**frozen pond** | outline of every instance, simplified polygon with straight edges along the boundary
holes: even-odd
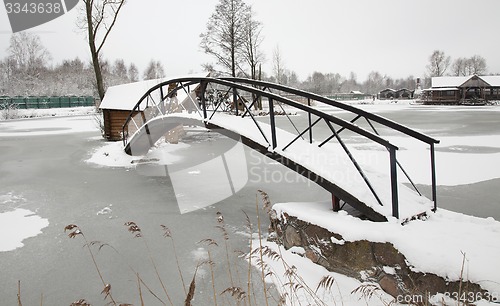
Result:
[[[177,266],[170,239],[163,237],[162,225],[167,226],[172,232],[185,282],[189,283],[198,262],[207,257],[207,249],[211,250],[220,292],[230,286],[225,266],[226,256],[223,238],[217,222],[217,211],[223,214],[230,236],[230,250],[249,251],[244,210],[256,225],[255,210],[257,188],[268,192],[273,202],[327,201],[331,196],[315,185],[295,175],[285,175],[288,170],[244,148],[247,168],[246,183],[236,193],[215,204],[181,214],[171,177],[167,175],[152,175],[148,165],[125,167],[117,163],[114,167],[106,167],[87,162],[94,152],[106,145],[93,125],[91,117],[76,117],[28,120],[11,123],[0,122],[0,217],[9,212],[32,227],[21,229],[3,225],[1,237],[10,231],[27,231],[22,244],[8,250],[0,248],[2,271],[0,278],[0,295],[6,305],[15,305],[17,301],[17,281],[21,280],[23,304],[38,305],[42,294],[45,305],[67,305],[83,297],[96,306],[102,302],[102,284],[94,268],[82,237],[68,238],[63,228],[69,224],[78,224],[89,241],[97,240],[113,247],[104,246],[96,256],[101,271],[112,286],[115,300],[140,305],[135,270],[156,294],[166,300],[150,260],[151,254],[176,306],[185,298],[177,271]],[[438,169],[438,202],[440,207],[477,216],[500,218],[500,111],[499,107],[471,108],[456,108],[388,105],[368,106],[363,107],[442,140],[437,147]],[[191,165],[207,160],[207,155],[214,154],[214,148],[233,147],[234,141],[209,133],[189,134],[182,144],[162,157]],[[205,266],[198,271],[199,280],[196,295],[199,303],[206,296],[211,297],[210,270]],[[233,273],[246,274],[246,263],[232,251]],[[134,238],[123,224],[133,220],[142,230],[143,238]],[[206,238],[217,240],[219,248],[197,243]],[[400,157],[407,158],[408,168],[418,170],[418,165],[412,165],[412,157],[402,152]],[[207,181],[205,186],[189,186],[193,193],[201,192],[212,183]],[[146,304],[154,304],[158,301],[148,293],[144,293]],[[303,127],[307,124],[305,117],[300,115],[293,118]],[[429,187],[418,179],[419,185],[426,194],[430,193]],[[107,157],[113,155],[109,148],[100,153]],[[196,177],[202,170],[192,169],[189,174]],[[350,146],[358,140],[350,139]],[[268,221],[264,218],[264,231]]]

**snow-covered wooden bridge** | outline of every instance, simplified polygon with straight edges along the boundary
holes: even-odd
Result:
[[[217,130],[259,152],[313,181],[332,193],[336,209],[341,200],[358,210],[368,218],[375,221],[385,221],[392,216],[403,221],[437,208],[434,145],[440,141],[373,113],[311,93],[273,83],[237,78],[183,77],[161,82],[144,93],[131,112],[123,127],[123,138],[126,152],[131,155],[144,155],[161,137],[180,125],[198,125]],[[428,168],[432,195],[430,200],[422,195],[397,159],[397,146],[379,134],[379,130],[392,133],[396,132],[428,145],[430,154]],[[387,173],[370,168],[369,164],[358,162],[348,145],[342,137],[346,133],[369,140],[388,152]],[[288,114],[291,109],[307,116],[307,126],[299,128]],[[326,106],[354,116],[350,121],[341,118],[330,111],[323,111],[320,106]],[[314,133],[321,125],[331,133],[326,139],[315,140]],[[257,117],[253,110],[261,102],[269,115]],[[287,123],[286,128],[277,124],[277,115],[288,120],[278,120]],[[367,129],[356,124],[358,120],[366,122]]]

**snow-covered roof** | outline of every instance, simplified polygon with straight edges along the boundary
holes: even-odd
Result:
[[[432,88],[424,89],[424,91],[456,91],[459,89],[456,87],[441,87],[439,88]]]
[[[432,88],[445,87],[458,87],[469,79],[472,76],[444,76],[442,77],[432,77],[431,82],[431,86]]]
[[[195,74],[179,76],[172,76],[164,78],[155,79],[143,81],[112,86],[108,88],[102,101],[99,108],[101,109],[124,110],[132,110],[139,100],[150,88],[163,82],[174,79],[184,77],[206,77],[208,73],[202,73],[200,74]],[[156,102],[161,100],[159,91],[152,92],[152,97]],[[181,101],[187,96],[184,92],[178,90],[178,99]]]
[[[137,82],[118,85],[109,87],[106,92],[104,97],[100,105],[100,109],[128,110],[132,110],[141,97],[152,87],[162,82],[167,81],[172,78],[162,78],[158,79],[155,79]]]
[[[497,76],[481,76],[482,79],[493,87],[500,87],[500,75],[495,75]]]
[[[469,76],[452,76],[436,77],[432,77],[431,83],[433,88],[448,87],[459,87],[471,79],[474,75]],[[481,79],[487,83],[491,86],[496,87],[500,86],[500,76],[477,76]]]
[[[353,90],[349,93],[354,94],[364,94],[362,92],[355,90]]]

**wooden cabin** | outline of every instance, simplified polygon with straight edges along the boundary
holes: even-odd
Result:
[[[413,98],[413,93],[415,92],[406,88],[402,88],[396,91],[396,98],[401,99],[409,99]]]
[[[456,105],[460,104],[465,105],[483,105],[491,101],[500,101],[500,76],[483,76],[473,75],[471,76],[457,76],[433,77],[431,81],[431,88],[423,90],[422,102],[425,104],[443,104]]]
[[[378,93],[378,99],[384,100],[385,99],[392,99],[396,98],[396,95],[397,91],[393,89],[389,88],[386,88]]]
[[[182,77],[207,77],[208,73],[195,74],[156,79],[149,80],[113,86],[108,88],[102,101],[99,107],[103,114],[104,136],[107,140],[114,141],[118,141],[123,139],[123,125],[133,109],[140,99],[150,88],[163,82]],[[182,90],[177,91],[176,95],[180,105],[183,105],[182,109],[192,111],[194,107],[190,101],[196,99],[200,88],[198,86],[190,91],[188,98],[188,94]],[[133,116],[139,115],[145,117],[149,117],[148,113],[152,108],[145,109],[144,102],[140,109],[134,112]],[[160,92],[157,90],[151,93],[151,98],[157,101],[161,101]],[[135,131],[130,130],[131,126],[129,126],[129,135]]]
[[[387,99],[409,99],[413,98],[414,91],[410,90],[406,88],[403,88],[396,90],[389,88],[383,90],[378,93],[378,99],[384,100]]]
[[[156,79],[113,86],[108,88],[102,101],[99,107],[102,111],[103,115],[103,121],[104,129],[103,134],[106,139],[112,141],[118,141],[123,139],[122,130],[124,123],[134,107],[141,97],[152,87],[160,83],[169,80],[166,78],[162,79]],[[144,109],[139,109],[134,115],[145,112]]]

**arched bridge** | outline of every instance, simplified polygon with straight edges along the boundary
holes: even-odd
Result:
[[[149,89],[136,104],[123,126],[123,139],[126,152],[131,155],[143,155],[164,135],[179,125],[199,125],[219,130],[228,136],[240,140],[244,144],[317,183],[332,194],[337,210],[340,201],[349,204],[374,221],[384,221],[391,216],[404,220],[437,208],[434,146],[440,141],[371,112],[315,94],[273,83],[240,78],[185,77],[163,82]],[[423,196],[397,158],[398,147],[378,131],[393,135],[397,133],[429,146],[430,153],[428,167],[432,194],[430,199]],[[369,162],[360,162],[344,135],[373,143],[387,152],[387,172],[372,169]],[[303,119],[299,122],[289,114],[297,111]],[[262,107],[266,111],[264,115],[255,111]],[[348,116],[352,119],[341,118]]]

